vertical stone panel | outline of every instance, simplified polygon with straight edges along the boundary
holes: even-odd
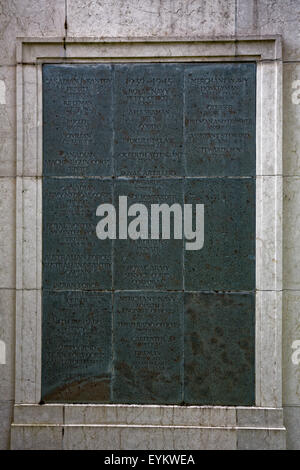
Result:
[[[173,64],[161,64],[158,69],[157,65],[130,64],[115,66],[114,105],[114,148],[115,170],[117,176],[184,176],[183,131],[183,81],[182,66]]]

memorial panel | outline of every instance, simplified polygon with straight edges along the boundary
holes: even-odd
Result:
[[[255,283],[255,182],[253,178],[194,178],[185,180],[185,202],[193,205],[203,203],[205,212],[204,245],[201,250],[193,251],[185,251],[185,290],[213,290],[230,291],[241,290],[250,291],[254,289]]]
[[[111,362],[112,294],[106,293],[77,291],[61,292],[44,290],[43,297],[43,324],[42,333],[43,343],[42,366],[42,399],[46,401],[82,403],[83,402],[110,402]]]
[[[116,294],[114,304],[114,325],[113,329],[114,345],[113,401],[117,403],[156,403],[169,404],[182,402],[183,384],[183,294],[171,292],[124,292]]]
[[[255,147],[256,69],[255,64],[202,64],[185,67],[185,151],[187,175],[192,176],[255,176]]]
[[[182,208],[183,200],[183,181],[174,179],[140,180],[119,180],[115,182],[114,198],[117,203],[119,195],[127,195],[127,202],[128,208],[133,204],[144,204],[148,213],[148,239],[142,239],[134,240],[130,238],[126,240],[116,240],[114,244],[114,289],[142,289],[183,290],[183,239],[174,239],[174,219],[170,212],[170,239],[162,239],[162,224],[160,226],[159,239],[151,239],[151,204],[168,204],[171,208],[172,204],[179,204]],[[128,221],[125,226],[129,225],[133,217],[128,217]],[[159,220],[162,222],[162,215]]]
[[[51,64],[43,66],[43,290],[42,399],[47,402],[230,405],[253,405],[255,386],[254,365],[255,333],[255,93],[256,68],[254,63],[211,63],[207,64],[177,63],[128,64]]]
[[[96,215],[97,206],[102,202],[112,202],[112,182],[108,180],[68,178],[43,178],[43,287],[49,289],[67,289],[108,290],[112,288],[112,240],[99,240],[95,235],[95,229],[98,219]]]
[[[185,373],[184,384],[184,403],[203,405],[238,405],[250,406],[255,404],[254,388],[255,378],[255,342],[254,338],[255,326],[255,317],[253,313],[255,306],[255,293],[228,293],[224,294],[204,293],[191,294],[185,293],[185,328],[184,369]]]

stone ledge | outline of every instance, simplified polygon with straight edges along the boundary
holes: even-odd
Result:
[[[280,34],[271,36],[254,36],[202,37],[116,37],[112,38],[108,37],[97,38],[93,37],[69,37],[65,40],[61,37],[44,38],[34,37],[17,37],[16,64],[34,65],[46,59],[65,60],[73,58],[103,58],[111,61],[115,58],[119,59],[140,58],[162,59],[182,57],[185,62],[190,58],[205,58],[205,61],[218,57],[227,60],[237,59],[241,60],[282,61],[282,46]]]
[[[50,425],[109,426],[156,426],[169,427],[228,428],[283,429],[283,412],[281,408],[241,407],[197,406],[188,406],[184,407],[178,406],[156,405],[96,405],[48,404],[44,405],[30,404],[16,404],[14,408],[14,425]]]
[[[184,426],[114,425],[56,425],[38,424],[34,425],[14,424],[11,431],[11,450],[39,449],[43,450],[52,449],[75,450],[135,450],[139,449],[154,450],[241,450],[246,449],[269,450],[285,450],[285,428],[259,428]]]
[[[268,449],[285,449],[285,429],[283,423],[283,412],[281,408],[197,406],[135,405],[96,405],[48,404],[44,405],[32,404],[16,404],[14,408],[14,420],[11,430],[11,449],[22,449],[111,450],[134,450],[138,449],[159,450],[203,450]]]

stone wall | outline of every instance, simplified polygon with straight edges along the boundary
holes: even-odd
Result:
[[[1,375],[0,384],[0,448],[9,448],[12,407],[14,401],[15,325],[15,199],[16,151],[16,37],[92,37],[96,38],[107,37],[225,37],[281,34],[283,39],[283,159],[284,193],[283,226],[283,290],[283,399],[285,422],[287,429],[287,446],[291,449],[300,449],[300,364],[292,361],[293,342],[300,339],[300,169],[300,30],[300,0],[73,0],[0,0],[0,222],[0,340],[6,344],[5,364],[0,364]]]

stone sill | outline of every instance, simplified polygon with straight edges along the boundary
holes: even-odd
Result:
[[[26,404],[24,405],[15,405],[14,420],[11,430],[11,449],[16,450],[136,450],[252,450],[284,450],[286,446],[286,433],[283,424],[282,408],[238,407],[213,407],[197,406],[183,407],[177,406],[141,405],[36,405]]]
[[[14,408],[14,425],[89,425],[126,426],[169,427],[232,428],[279,429],[284,430],[283,423],[283,408],[245,407],[197,406],[138,405],[126,405],[58,404],[37,405],[33,404],[17,404]]]

